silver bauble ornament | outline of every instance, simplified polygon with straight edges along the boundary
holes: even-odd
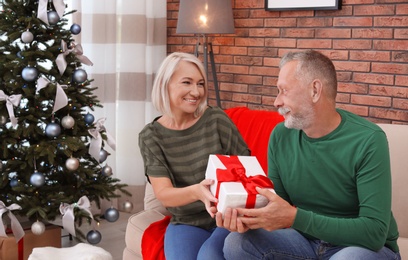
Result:
[[[102,175],[103,175],[108,177],[112,175],[112,168],[109,166],[107,165],[103,167],[101,171]]]
[[[21,39],[23,43],[30,43],[34,40],[34,36],[31,32],[27,30],[28,31],[23,32],[21,36]]]
[[[70,28],[71,33],[75,35],[79,34],[81,31],[81,27],[77,24],[72,24]]]
[[[78,83],[82,83],[86,81],[87,79],[87,74],[85,70],[81,69],[77,69],[76,71],[75,69],[73,76],[73,80]]]
[[[91,244],[97,244],[101,241],[102,237],[101,233],[99,231],[95,230],[92,230],[88,232],[87,237],[87,241]]]
[[[2,115],[0,115],[0,126],[2,126],[6,124],[8,119],[6,116]]]
[[[128,212],[126,213],[130,213],[131,212],[133,208],[133,204],[131,202],[127,201],[125,201],[122,206],[123,207],[123,211]]]
[[[110,208],[105,211],[104,217],[107,221],[111,222],[114,222],[118,220],[119,216],[119,211],[116,209],[112,207]]]
[[[45,178],[43,174],[37,171],[36,171],[31,175],[30,179],[30,183],[34,186],[37,187],[41,187],[45,182]]]
[[[106,150],[102,149],[101,148],[99,155],[99,161],[100,163],[104,162],[107,158],[109,154]]]
[[[35,235],[42,235],[45,231],[45,227],[44,223],[41,223],[43,222],[37,220],[37,221],[32,224],[31,229],[32,233]]]
[[[48,137],[53,138],[59,136],[61,132],[61,127],[56,123],[52,122],[48,124],[45,129],[45,133]]]
[[[68,115],[64,117],[63,117],[61,121],[61,125],[66,129],[71,129],[75,125],[75,121],[74,118],[69,115]]]
[[[79,165],[79,160],[76,158],[72,158],[72,157],[66,160],[66,168],[71,171],[74,171],[78,169]]]
[[[38,72],[36,68],[32,67],[25,67],[22,71],[21,75],[24,80],[28,82],[32,82],[36,80],[38,76]]]
[[[49,11],[47,14],[48,20],[48,22],[50,25],[54,25],[58,23],[60,19],[60,18],[57,12],[55,11]]]
[[[94,120],[95,119],[93,115],[89,113],[88,112],[85,116],[84,114],[84,119],[85,123],[89,125],[93,124]]]

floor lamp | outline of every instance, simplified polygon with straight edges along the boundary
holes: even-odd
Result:
[[[216,73],[213,49],[212,48],[212,43],[208,39],[208,34],[233,34],[235,31],[231,0],[180,0],[178,20],[176,34],[193,34],[197,35],[197,43],[195,49],[195,55],[199,56],[199,48],[202,41],[203,48],[203,59],[206,72],[208,79],[208,57],[210,60],[217,106],[221,107],[218,82]]]

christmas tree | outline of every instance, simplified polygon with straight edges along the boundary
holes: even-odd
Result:
[[[102,107],[93,92],[96,88],[91,86],[92,80],[87,77],[86,66],[93,64],[83,53],[81,45],[74,40],[72,36],[80,33],[81,27],[77,24],[68,24],[67,17],[76,11],[69,11],[63,0],[3,0],[0,21],[0,151],[0,200],[4,207],[12,205],[21,209],[11,211],[16,215],[25,216],[35,224],[52,221],[72,213],[75,220],[70,220],[74,226],[80,239],[85,237],[78,229],[85,219],[89,222],[98,217],[90,214],[88,201],[94,202],[100,208],[100,200],[118,197],[117,190],[129,195],[120,181],[112,176],[112,170],[105,161],[109,154],[105,148],[107,144],[114,150],[115,143],[103,125],[104,119],[96,120],[92,114],[95,107]],[[117,214],[114,210],[108,218],[114,222]],[[87,242],[97,242],[95,238]]]

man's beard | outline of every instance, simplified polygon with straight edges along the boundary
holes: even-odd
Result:
[[[278,112],[285,117],[285,119],[284,123],[285,127],[295,129],[301,130],[306,128],[310,126],[311,124],[311,118],[313,117],[313,113],[314,113],[311,106],[307,107],[304,107],[302,111],[299,113],[295,114],[289,113],[287,116],[286,114],[292,111],[288,108],[280,108],[279,107]]]

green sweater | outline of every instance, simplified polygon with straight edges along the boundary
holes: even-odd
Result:
[[[319,239],[335,245],[350,246],[360,246],[376,251],[380,249],[385,245],[395,252],[399,251],[397,243],[398,231],[396,223],[391,211],[391,185],[390,162],[387,139],[384,132],[377,125],[349,112],[338,109],[342,119],[341,124],[331,133],[323,137],[314,139],[309,137],[302,131],[286,128],[282,123],[276,127],[271,135],[268,151],[268,175],[274,183],[277,194],[297,207],[298,211],[292,227],[311,239]]]
[[[195,124],[189,128],[184,130],[171,130],[164,127],[157,122],[158,117],[151,123],[147,124],[139,135],[139,146],[144,162],[146,176],[159,177],[165,177],[170,179],[174,187],[183,187],[198,183],[204,180],[209,156],[211,154],[238,155],[249,155],[249,150],[234,124],[222,109],[215,107],[209,107]],[[184,224],[198,226],[207,229],[215,227],[215,221],[210,216],[206,210],[204,204],[200,201],[195,202],[184,206],[168,208],[172,215],[171,222],[175,224]]]

